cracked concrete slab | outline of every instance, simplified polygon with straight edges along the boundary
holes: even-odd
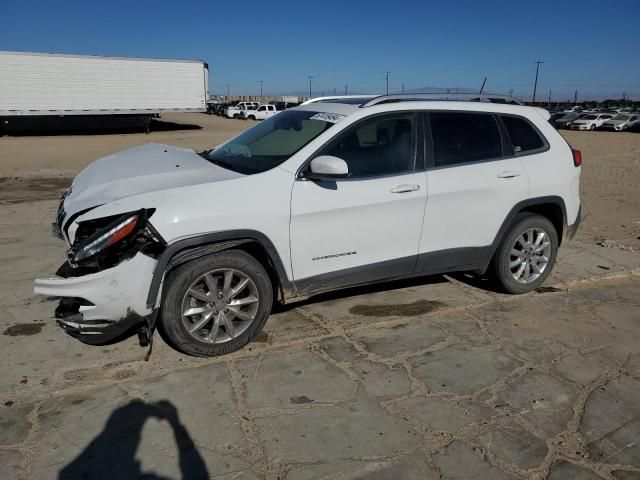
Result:
[[[353,332],[349,337],[353,340],[362,344],[367,351],[381,357],[393,357],[404,354],[416,353],[430,348],[446,339],[448,335],[429,318],[422,318],[409,323],[402,323],[394,324],[391,328],[377,329],[371,329]]]
[[[551,465],[550,472],[547,480],[600,480],[603,478],[591,470],[569,462],[564,461],[560,461]]]
[[[363,386],[371,394],[381,399],[396,397],[410,392],[411,382],[403,365],[399,363],[392,365],[388,365],[363,359],[356,359],[351,362],[352,369],[359,378]]]
[[[460,405],[453,405],[438,397],[428,396],[419,396],[401,400],[397,403],[397,407],[407,415],[412,417],[419,421],[426,429],[437,432],[442,432],[453,433],[470,424],[471,423],[480,421],[480,417],[474,416],[472,412]]]
[[[640,379],[624,373],[619,377],[608,382],[600,387],[596,388],[587,400],[580,429],[587,443],[587,449],[594,460],[602,463],[636,465],[640,467]]]
[[[479,436],[478,440],[484,448],[486,452],[494,456],[504,463],[512,465],[523,470],[538,468],[544,461],[548,451],[547,447],[544,440],[527,431],[513,422],[509,422],[491,430]]]
[[[502,480],[515,479],[515,476],[503,471],[487,462],[486,460],[477,449],[459,441],[454,441],[444,449],[433,456],[434,464],[438,467],[444,479],[457,480],[466,480],[472,478],[475,480]]]
[[[287,471],[286,480],[388,480],[392,479],[413,480],[435,480],[439,478],[437,474],[424,458],[415,454],[386,460],[352,461],[296,466]]]
[[[410,360],[413,375],[427,386],[432,392],[442,392],[463,395],[472,395],[504,379],[521,365],[518,361],[506,355],[499,349],[489,346],[454,344],[444,348],[415,357]]]
[[[535,371],[529,371],[521,377],[506,385],[505,390],[499,393],[496,402],[496,406],[505,406],[518,415],[534,425],[535,429],[549,436],[555,435],[566,429],[569,421],[573,415],[573,406],[576,400],[578,389],[573,385],[544,373]]]
[[[276,461],[284,464],[307,463],[369,458],[374,457],[385,458],[411,453],[419,447],[419,438],[406,423],[384,410],[376,402],[362,398],[355,402],[337,406],[309,407],[299,412],[255,419],[260,439],[267,455]]]
[[[22,443],[26,438],[32,426],[31,421],[29,417],[35,406],[29,403],[21,404],[17,404],[10,400],[4,403],[6,404],[0,405],[0,446],[16,445]]]
[[[247,405],[251,408],[295,408],[311,403],[336,403],[345,401],[354,396],[355,390],[349,377],[341,370],[308,349],[301,348],[284,351],[273,351],[238,362],[238,368],[242,376],[242,382],[245,389]],[[329,384],[327,379],[331,379]]]
[[[20,454],[17,450],[3,449],[0,452],[0,477],[4,480],[18,480],[20,476],[22,460]]]

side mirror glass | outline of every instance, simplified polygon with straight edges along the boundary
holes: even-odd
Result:
[[[349,174],[348,165],[343,159],[337,157],[326,155],[322,155],[313,159],[310,164],[310,169],[306,176],[308,178],[318,180],[333,180],[342,178],[346,178]]]

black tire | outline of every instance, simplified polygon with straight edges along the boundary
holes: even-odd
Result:
[[[256,117],[252,115],[248,117],[250,119],[254,121],[256,120]]]
[[[589,128],[590,131],[594,131],[596,128],[594,124],[592,124]]]
[[[558,244],[558,233],[552,223],[546,218],[540,215],[528,212],[524,212],[517,215],[498,246],[491,265],[491,272],[497,284],[503,291],[513,294],[523,294],[534,290],[542,285],[551,273],[557,256]],[[549,236],[550,248],[547,265],[539,276],[529,283],[520,283],[513,276],[510,266],[512,259],[512,250],[520,236],[531,229],[543,231]]]
[[[253,257],[245,252],[237,250],[229,250],[193,260],[180,266],[170,273],[165,281],[159,324],[165,337],[175,348],[189,355],[208,357],[226,354],[240,349],[253,339],[261,331],[269,316],[273,305],[273,288],[268,274],[262,265]],[[226,268],[240,272],[251,279],[257,290],[258,296],[258,306],[254,318],[246,329],[236,337],[221,343],[207,343],[193,337],[187,330],[182,320],[182,307],[185,294],[188,288],[200,277],[210,271]]]

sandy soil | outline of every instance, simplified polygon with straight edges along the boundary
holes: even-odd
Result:
[[[3,137],[0,141],[0,205],[33,200],[56,198],[70,179],[94,159],[135,145],[154,142],[199,149],[212,147],[245,129],[254,123],[201,114],[173,114],[163,116],[163,127],[169,130],[152,132],[148,135],[140,133],[121,133],[97,135],[70,135]],[[640,250],[640,134],[633,133],[562,131],[569,143],[583,152],[582,196],[584,217],[577,239],[591,243],[601,244],[607,247]]]

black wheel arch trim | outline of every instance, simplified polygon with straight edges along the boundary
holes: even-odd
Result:
[[[564,200],[559,196],[542,196],[524,200],[519,202],[510,210],[497,233],[491,245],[491,259],[496,251],[498,246],[518,213],[524,211],[528,208],[550,204],[554,205],[560,208],[562,213],[562,227],[558,234],[559,246],[568,229],[566,206]]]
[[[240,245],[254,242],[259,244],[266,252],[277,274],[282,297],[292,296],[294,291],[293,284],[289,279],[279,254],[271,240],[260,231],[248,230],[233,230],[209,233],[192,237],[170,244],[160,255],[151,282],[147,299],[147,308],[155,308],[156,303],[165,274],[177,265],[202,256],[229,249]]]

